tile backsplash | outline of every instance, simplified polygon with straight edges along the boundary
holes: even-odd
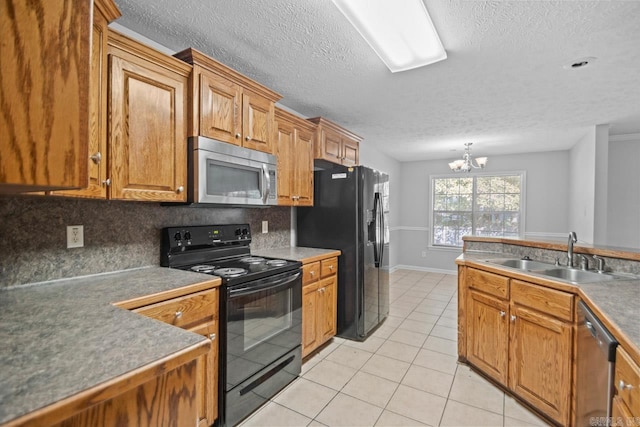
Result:
[[[250,208],[205,208],[185,206],[162,206],[152,203],[76,199],[48,196],[3,196],[0,200],[0,288],[10,286],[160,264],[160,228],[170,226],[240,223],[249,223],[253,233],[252,249],[265,249],[286,246],[290,244],[291,224],[290,207]],[[66,229],[67,225],[84,225],[84,248],[66,249]],[[269,232],[265,234],[260,233],[263,219],[269,222]]]

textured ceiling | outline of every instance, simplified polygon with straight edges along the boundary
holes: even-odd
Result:
[[[191,46],[284,95],[280,103],[308,117],[324,116],[347,127],[386,154],[400,161],[459,157],[451,150],[462,151],[464,142],[474,142],[473,154],[484,155],[568,149],[595,124],[611,124],[610,134],[640,133],[640,1],[498,1],[424,0],[448,55],[446,60],[414,70],[392,74],[330,0],[115,0],[124,14],[117,22],[175,51]],[[567,69],[563,67],[583,57],[597,57],[596,61],[583,69]]]

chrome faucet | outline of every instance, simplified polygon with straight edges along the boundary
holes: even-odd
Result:
[[[573,256],[573,244],[577,242],[577,238],[576,233],[573,231],[569,233],[568,241],[567,258],[567,266],[570,267],[574,267]]]

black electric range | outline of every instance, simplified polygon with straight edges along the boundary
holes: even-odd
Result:
[[[171,227],[162,229],[161,256],[161,265],[169,267],[215,275],[221,277],[219,361],[219,425],[233,426],[240,422],[298,376],[301,370],[302,306],[302,283],[301,262],[254,256],[250,253],[251,232],[248,224]]]

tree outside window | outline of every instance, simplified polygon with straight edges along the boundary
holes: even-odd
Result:
[[[433,246],[461,247],[463,243],[462,236],[467,235],[502,237],[520,237],[523,212],[521,200],[523,183],[523,173],[515,174],[465,176],[455,177],[432,177],[433,206],[432,241]]]

